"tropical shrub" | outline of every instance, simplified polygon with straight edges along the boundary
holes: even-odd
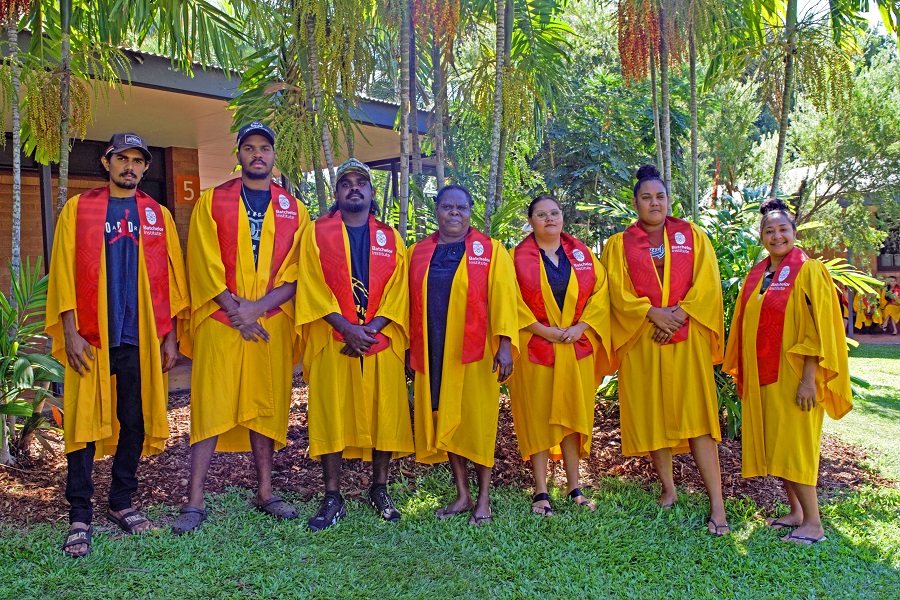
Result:
[[[32,439],[36,439],[46,451],[52,451],[46,437],[47,432],[62,433],[43,414],[44,405],[48,405],[59,423],[62,418],[62,405],[54,393],[48,389],[51,383],[63,383],[64,367],[49,354],[48,339],[44,332],[47,285],[47,276],[41,276],[41,259],[37,260],[33,267],[30,260],[26,259],[18,276],[10,266],[12,289],[10,296],[0,294],[0,353],[0,440],[0,462],[7,464],[13,462],[13,451],[18,454],[26,453]]]

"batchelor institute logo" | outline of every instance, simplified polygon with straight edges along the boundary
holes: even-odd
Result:
[[[676,232],[674,237],[676,242],[678,245],[682,245],[686,242],[686,238],[683,233],[679,232]]]
[[[284,195],[283,194],[279,196],[279,204],[282,210],[287,210],[290,206],[290,202],[288,198]]]
[[[585,256],[583,252],[579,249],[574,249],[572,253],[573,257],[579,262],[583,262],[585,258]]]
[[[151,225],[155,225],[157,221],[157,217],[155,212],[151,207],[146,207],[145,214],[147,222]]]
[[[376,241],[379,246],[383,247],[385,246],[387,242],[387,238],[384,232],[380,230],[379,229],[376,233]]]
[[[785,281],[788,277],[790,273],[790,268],[787,264],[781,271],[779,274],[778,281],[781,282]]]
[[[484,247],[480,241],[475,241],[472,246],[474,254],[479,257],[483,255],[484,251]]]

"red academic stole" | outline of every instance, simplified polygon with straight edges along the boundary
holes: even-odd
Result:
[[[98,292],[101,255],[104,249],[106,218],[109,199],[109,186],[84,191],[79,197],[76,214],[76,247],[75,270],[77,309],[79,332],[93,347],[101,347],[98,312]],[[148,274],[151,298],[157,336],[160,338],[172,330],[169,296],[168,254],[164,219],[160,205],[148,195],[136,190],[136,200],[141,229],[139,244],[143,247],[145,264]]]
[[[237,294],[236,274],[238,249],[238,219],[247,217],[241,198],[242,178],[235,178],[215,188],[213,192],[211,215],[216,223],[221,258],[225,269],[226,287],[232,293]],[[285,190],[273,182],[270,182],[271,202],[275,218],[275,236],[271,269],[267,292],[273,289],[274,281],[280,267],[286,258],[292,246],[294,236],[299,226],[297,200]],[[232,325],[224,310],[220,308],[211,317],[229,326]],[[281,311],[280,306],[267,312],[267,317],[271,317]]]
[[[487,335],[488,281],[493,248],[491,239],[470,227],[465,239],[468,282],[466,313],[461,365],[483,360]],[[426,284],[426,275],[440,234],[436,232],[415,245],[410,261],[409,281],[410,291],[410,365],[416,372],[425,373],[424,320],[423,291]]]
[[[540,323],[549,327],[549,322],[543,296],[541,282],[541,257],[538,245],[532,233],[515,248],[514,261],[518,283],[524,300]],[[574,272],[579,288],[573,323],[578,322],[588,299],[593,291],[596,280],[590,251],[582,242],[567,234],[561,233],[561,244]],[[554,366],[555,354],[553,344],[541,336],[533,335],[528,344],[528,354],[530,362],[546,366]],[[584,333],[575,344],[576,359],[581,359],[592,355],[593,349],[587,337]]]
[[[647,233],[638,222],[625,229],[623,241],[626,261],[637,296],[648,297],[653,307],[662,308],[662,288],[650,252],[649,238]],[[689,222],[666,216],[665,229],[670,250],[670,291],[668,301],[670,307],[684,298],[693,285],[694,249],[693,233]],[[677,343],[688,339],[689,322],[687,319],[684,324],[672,337],[669,343]]]
[[[809,257],[799,248],[795,247],[780,263],[777,272],[765,293],[761,309],[756,341],[756,351],[760,385],[767,385],[778,381],[786,307],[793,288],[793,284],[802,266]],[[768,258],[752,268],[744,283],[741,299],[741,311],[742,317],[739,322],[738,375],[737,381],[739,394],[743,397],[743,356],[742,351],[743,329],[743,317],[747,302],[772,260]]]
[[[338,302],[343,317],[352,324],[358,324],[358,319],[344,242],[345,238],[340,210],[319,218],[314,222],[316,243],[325,280]],[[379,221],[370,213],[368,218],[369,240],[370,238],[369,262],[368,300],[365,320],[367,324],[376,314],[385,289],[396,268],[397,252],[395,234],[391,227]],[[390,340],[381,332],[375,336],[378,341],[367,351],[366,356],[373,355],[390,347]],[[334,329],[332,334],[336,340],[343,341],[343,337]]]

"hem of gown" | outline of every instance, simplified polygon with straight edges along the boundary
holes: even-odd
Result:
[[[278,435],[273,431],[260,428],[252,427],[252,423],[232,423],[196,435],[192,432],[190,436],[190,446],[207,439],[225,434],[237,428],[247,429],[249,437],[249,431],[253,431],[274,441],[274,450],[279,450],[286,447],[286,439],[287,427],[282,435]],[[252,449],[248,438],[247,443],[236,443],[222,444],[219,439],[214,452],[250,452]]]
[[[815,469],[816,476],[810,479],[808,471],[802,473],[795,471],[771,466],[767,466],[766,472],[760,472],[742,471],[742,478],[770,476],[787,480],[793,483],[816,487],[818,480],[818,460]]]

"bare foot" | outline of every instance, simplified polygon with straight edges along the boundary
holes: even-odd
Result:
[[[675,504],[677,500],[677,492],[673,491],[670,493],[663,493],[658,500],[658,505],[662,508],[667,509],[672,508]]]
[[[789,513],[780,517],[770,517],[766,519],[766,526],[778,530],[789,528],[795,528],[800,526],[802,522],[802,515],[793,513]]]
[[[444,519],[466,512],[470,511],[476,506],[471,496],[459,496],[455,501],[443,508],[438,509],[434,514],[440,519]]]

